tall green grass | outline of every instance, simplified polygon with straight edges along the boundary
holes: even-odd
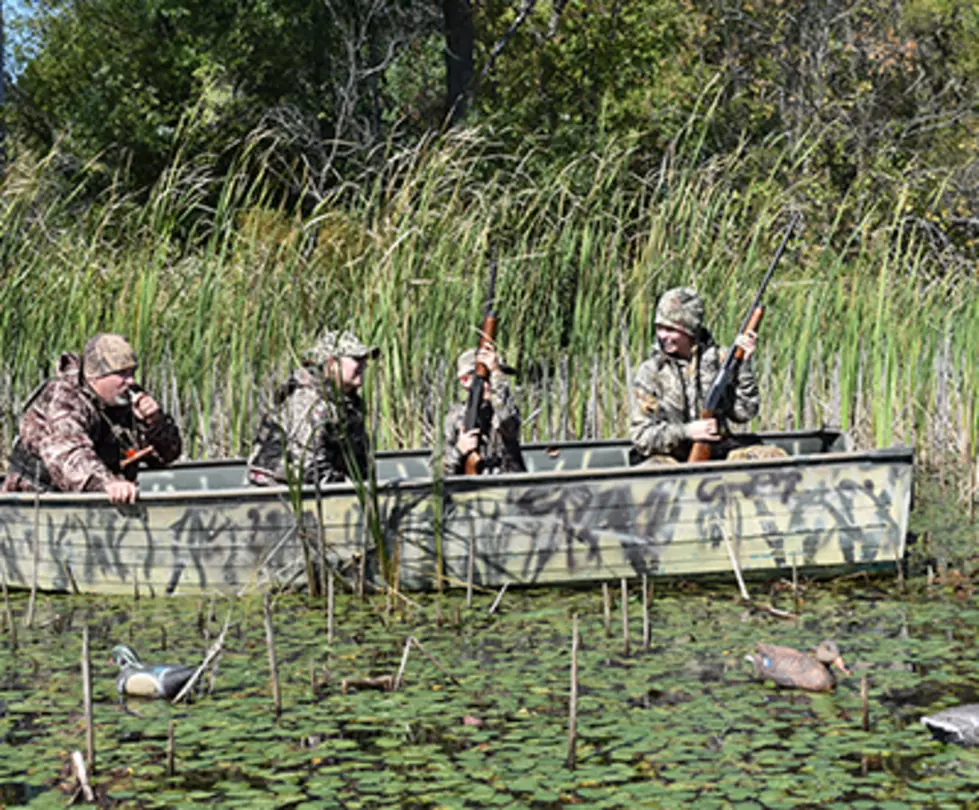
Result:
[[[908,218],[906,198],[921,191],[899,181],[854,188],[827,205],[824,179],[807,173],[812,145],[767,144],[765,170],[753,150],[706,159],[694,126],[663,161],[651,166],[628,143],[610,144],[603,153],[573,156],[560,166],[541,166],[534,152],[506,156],[488,136],[472,130],[388,154],[377,171],[339,187],[304,216],[273,204],[268,156],[259,140],[221,177],[210,166],[175,164],[145,201],[136,202],[110,187],[93,203],[84,178],[66,189],[53,176],[57,155],[16,164],[6,178],[0,203],[3,266],[0,290],[0,378],[4,386],[0,427],[6,448],[15,430],[18,404],[49,371],[58,352],[78,349],[96,329],[129,334],[143,359],[142,376],[184,426],[190,456],[243,454],[273,385],[321,329],[351,327],[382,349],[372,382],[377,386],[380,447],[432,445],[445,404],[461,394],[451,376],[455,355],[477,340],[491,251],[497,254],[500,346],[508,361],[523,368],[519,391],[526,440],[626,434],[628,422],[628,383],[652,344],[655,301],[666,287],[695,284],[707,301],[709,325],[720,342],[731,342],[792,209],[804,212],[804,225],[790,243],[769,294],[758,359],[764,403],[756,428],[833,425],[851,431],[859,447],[914,443],[931,458],[953,456],[974,465],[978,432],[979,312],[976,276],[940,263]]]

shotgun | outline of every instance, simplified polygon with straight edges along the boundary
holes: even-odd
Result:
[[[490,369],[477,359],[466,404],[462,429],[467,432],[475,428],[479,429],[480,442],[476,449],[468,454],[464,463],[464,475],[480,475],[485,464],[479,452],[492,428],[481,415],[486,410],[481,407],[484,396],[484,391],[490,384]],[[493,309],[495,290],[497,266],[495,258],[490,260],[488,295],[477,348],[477,358],[479,350],[494,347],[497,329],[497,319]]]
[[[714,379],[705,398],[700,416],[701,419],[715,418],[720,405],[743,358],[744,353],[741,347],[735,342]],[[738,331],[738,337],[749,330],[757,332],[764,313],[762,298],[791,234],[801,216],[797,211],[792,217],[756,295]],[[693,443],[688,458],[688,462],[696,462],[709,461],[711,454],[711,443],[701,441]]]

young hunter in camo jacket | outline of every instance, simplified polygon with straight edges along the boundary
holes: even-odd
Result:
[[[669,456],[679,461],[686,461],[693,441],[692,432],[713,420],[699,420],[703,402],[713,380],[724,361],[726,352],[717,346],[709,332],[702,327],[703,302],[691,287],[669,289],[661,298],[656,309],[657,342],[650,356],[638,369],[633,382],[630,433],[635,454],[644,459],[654,456]],[[726,438],[726,420],[741,423],[751,420],[759,412],[760,398],[756,377],[750,365],[743,362],[719,410],[719,417],[709,436],[700,438],[711,442],[712,458],[723,458],[732,445]],[[688,350],[675,351],[674,337]],[[669,331],[665,342],[660,333],[661,328]],[[752,332],[750,350],[754,350],[754,337]]]
[[[483,474],[522,472],[526,470],[519,444],[519,434],[521,423],[519,410],[507,384],[505,375],[514,371],[500,362],[494,350],[485,350],[487,365],[490,369],[489,398],[483,401],[481,417],[489,424],[489,429],[479,452],[483,462]],[[463,450],[467,445],[464,431],[465,403],[454,403],[447,412],[444,424],[443,470],[446,475],[463,474],[467,452]],[[460,383],[468,389],[476,360],[476,350],[470,349],[461,354],[457,361],[457,373]]]
[[[32,397],[25,408],[10,461],[10,471],[4,483],[4,491],[33,491],[36,480],[38,490],[68,492],[105,491],[116,481],[136,481],[138,464],[132,464],[123,470],[121,464],[129,452],[152,446],[153,451],[143,462],[152,467],[163,466],[179,458],[182,447],[180,433],[173,420],[131,381],[138,360],[131,346],[119,335],[100,334],[89,340],[82,355],[67,353],[59,357],[57,375],[43,384]],[[119,378],[115,389],[118,396],[107,402],[95,390],[112,374]],[[134,406],[134,394],[153,403],[150,418],[144,418]]]
[[[359,392],[367,359],[378,357],[378,348],[366,346],[351,333],[326,332],[304,356],[303,363],[276,392],[276,410],[263,415],[248,463],[248,479],[251,484],[262,486],[289,484],[290,478],[306,485],[337,482],[353,478],[347,459],[356,465],[357,474],[363,480],[368,473],[367,444],[364,422],[364,407]]]

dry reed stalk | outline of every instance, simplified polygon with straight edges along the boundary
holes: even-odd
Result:
[[[86,802],[91,803],[95,803],[95,794],[90,784],[84,759],[81,752],[77,750],[72,752],[71,759],[72,767],[78,786],[77,791],[80,792]],[[71,805],[74,801],[74,797],[69,803]]]
[[[80,590],[77,583],[75,578],[70,564],[66,562],[64,566],[70,584],[75,595],[80,595]]]
[[[602,582],[602,593],[604,620],[605,636],[611,638],[611,601],[609,584],[606,582]]]
[[[861,678],[860,690],[861,694],[862,720],[862,729],[869,732],[869,706],[868,683],[867,676],[865,673]]]
[[[798,581],[798,577],[796,561],[796,554],[793,552],[792,561],[792,583],[794,606],[794,610],[797,616],[800,615],[800,610],[801,602]]]
[[[428,659],[437,669],[457,686],[461,686],[461,683],[442,666],[434,657],[421,643],[417,638],[412,637],[411,639],[413,643]]]
[[[742,598],[745,603],[752,603],[751,598],[746,588],[729,534],[722,525],[721,530],[723,535],[727,552],[734,572],[736,576],[737,581]]]
[[[83,688],[83,700],[85,723],[86,756],[89,773],[95,774],[95,752],[92,695],[91,668],[88,625],[83,625],[82,642],[81,665]]]
[[[499,606],[508,587],[509,582],[507,580],[502,586],[496,597],[490,607],[487,615],[493,615]]]
[[[571,672],[570,677],[569,718],[567,766],[571,771],[576,768],[576,737],[577,715],[578,677],[578,616],[576,612],[572,618]]]
[[[175,775],[175,721],[172,717],[169,722],[168,731],[167,756],[167,762],[166,766],[167,776],[171,778]]]
[[[208,650],[202,662],[188,681],[176,696],[172,699],[171,704],[175,705],[181,701],[191,690],[207,666],[220,655],[226,634],[229,628],[231,615],[231,608],[229,608],[224,625],[216,640]]]
[[[315,500],[315,505],[317,517],[317,535],[320,559],[319,572],[319,583],[320,595],[325,594],[326,590],[326,583],[325,579],[328,570],[332,575],[332,568],[328,565],[324,523],[323,516],[323,509],[320,479],[317,475],[314,482]]]
[[[367,540],[367,530],[362,531],[362,545],[358,568],[358,596],[361,600],[365,600],[366,576]]]
[[[896,569],[898,589],[903,593],[905,589],[903,562],[898,547],[895,545],[894,553]]]
[[[335,625],[335,590],[334,573],[331,567],[327,574],[327,589],[326,587],[327,599],[328,622],[327,629],[327,645],[332,646],[334,641]]]
[[[212,696],[213,691],[219,666],[223,652],[223,650],[219,650],[209,671],[208,680],[208,687],[206,692],[207,696]]]
[[[466,599],[466,605],[467,609],[472,609],[472,604],[474,577],[475,540],[474,531],[471,531],[469,542],[469,554],[467,562]]]
[[[410,636],[406,639],[399,668],[393,682],[393,690],[397,691],[400,687],[403,681],[403,676],[407,663],[411,646],[414,638]]]
[[[7,584],[6,567],[5,564],[0,570],[0,576],[2,576],[2,584],[6,622],[10,634],[9,640],[11,651],[16,651],[18,646],[17,631],[12,612]]]
[[[280,687],[278,678],[271,605],[269,596],[266,594],[264,598],[264,617],[265,633],[268,651],[268,657],[272,683],[273,699],[273,706],[276,719],[280,717],[282,708]]]
[[[642,574],[642,600],[643,622],[643,633],[642,642],[644,650],[648,650],[650,646],[650,624],[647,574]]]
[[[31,588],[25,621],[25,627],[29,629],[33,628],[38,580],[38,576],[40,541],[40,491],[35,478],[34,517],[33,523],[32,574]]]
[[[629,622],[628,607],[628,584],[626,578],[622,577],[620,581],[621,585],[621,603],[622,621],[623,643],[623,653],[627,658],[630,654]]]

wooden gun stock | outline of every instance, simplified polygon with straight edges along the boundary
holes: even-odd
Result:
[[[150,445],[137,450],[130,450],[126,452],[126,456],[120,463],[120,469],[124,469],[155,453],[155,448]]]
[[[477,360],[475,364],[473,379],[469,394],[464,421],[464,429],[468,431],[479,426],[479,413],[485,386],[489,385],[490,375],[490,370],[485,364]],[[493,348],[497,329],[497,320],[494,314],[488,314],[484,319],[480,332],[480,338],[477,354],[484,348]],[[484,463],[477,448],[467,455],[464,462],[464,475],[474,476],[482,473]]]
[[[693,443],[688,456],[687,462],[700,462],[709,461],[711,457],[711,442],[698,441]],[[759,305],[754,308],[745,324],[744,330],[741,334],[747,331],[757,331],[760,326],[764,313],[764,305]],[[740,345],[733,348],[733,359],[730,366],[731,370],[741,363],[744,357],[744,351]],[[700,420],[716,418],[716,407],[705,408],[700,412]],[[708,394],[708,400],[713,398]]]

